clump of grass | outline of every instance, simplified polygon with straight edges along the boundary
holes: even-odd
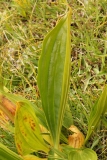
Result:
[[[4,79],[4,83],[5,85],[10,91],[15,92],[27,97],[32,100],[37,99],[38,95],[37,90],[37,81],[36,79],[37,75],[38,61],[41,50],[41,47],[44,36],[55,26],[57,17],[58,16],[63,12],[63,7],[49,4],[45,3],[47,2],[38,1],[40,2],[31,1],[26,1],[26,5],[23,0],[14,0],[12,1],[5,1],[1,2],[1,6],[2,6],[0,10],[1,14],[1,38],[0,42],[1,46],[0,50],[1,50],[1,64],[2,75]],[[30,7],[28,11],[28,8],[25,7]],[[29,6],[27,3],[29,2]],[[23,9],[23,13],[21,12]]]
[[[107,5],[107,1],[103,1],[103,3],[101,0],[95,1],[89,1],[86,3],[81,2],[83,1],[76,1],[74,0],[71,4],[73,11],[73,19],[71,24],[72,44],[72,52],[71,75],[71,79],[70,94],[69,99],[71,108],[73,111],[75,124],[79,125],[79,126],[83,131],[85,134],[87,130],[87,126],[88,116],[93,105],[97,100],[97,99],[103,88],[107,80],[107,74],[106,70],[107,66],[106,64],[107,58],[106,59],[107,50],[106,43],[107,39],[106,30],[106,10],[105,6]],[[107,159],[106,148],[106,127],[103,123],[100,123],[97,132],[93,133],[93,137],[92,135],[90,142],[86,145],[95,149],[98,154],[99,158],[99,159],[103,159],[105,160]],[[104,117],[101,118],[104,119]],[[103,132],[102,130],[103,127]]]
[[[7,131],[0,127],[0,142],[6,146],[11,150],[15,152],[17,152],[14,141],[13,138],[14,140],[14,134],[10,133],[12,132]]]

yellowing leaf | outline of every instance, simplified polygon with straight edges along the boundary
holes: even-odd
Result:
[[[1,109],[0,112],[0,127],[3,128],[3,129],[11,132],[14,133],[14,128],[9,121],[9,119],[4,113]]]
[[[84,137],[83,133],[79,131],[79,130],[76,126],[72,125],[69,129],[70,130],[75,133],[71,134],[73,135],[69,135],[68,140],[68,144],[74,148],[81,148],[83,146],[84,142]]]
[[[16,112],[15,121],[15,138],[16,146],[18,150],[18,151],[21,155],[25,155],[31,153],[35,151],[41,150],[45,152],[48,152],[48,148],[43,139],[41,134],[39,124],[37,119],[33,108],[29,103],[23,102],[19,102],[18,105]]]
[[[0,126],[5,129],[6,129],[5,126],[7,123],[8,125],[9,118],[4,114],[2,110],[0,110]]]
[[[16,108],[15,104],[10,101],[7,97],[1,94],[0,95],[0,108],[8,117],[13,123],[14,121],[14,119]]]

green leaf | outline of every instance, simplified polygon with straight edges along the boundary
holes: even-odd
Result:
[[[97,160],[97,156],[96,152],[95,152],[92,150],[87,148],[82,150],[78,150],[72,149],[73,150],[69,153],[68,157],[68,160]]]
[[[9,149],[1,143],[0,144],[0,160],[22,160],[22,157],[17,154]]]
[[[47,145],[45,143],[41,134],[39,124],[35,114],[35,112],[33,108],[30,104],[23,101],[22,102],[18,102],[18,106],[16,111],[15,122],[15,141],[18,152],[22,155],[25,155],[31,153],[35,151],[41,150],[47,153],[49,151]]]
[[[107,85],[106,85],[98,101],[93,107],[91,111],[88,123],[88,130],[87,135],[85,140],[85,144],[89,138],[94,130],[95,130],[97,126],[100,122],[101,121],[101,117],[104,115],[107,110]]]
[[[54,29],[46,36],[43,42],[43,46],[41,55],[39,63],[38,74],[38,84],[41,97],[42,101],[42,104],[45,115],[48,125],[51,136],[54,144],[58,145],[59,141],[60,133],[61,129],[66,106],[67,96],[69,86],[70,70],[70,60],[71,48],[70,43],[71,39],[70,34],[70,27],[71,11],[69,11],[58,23]]]

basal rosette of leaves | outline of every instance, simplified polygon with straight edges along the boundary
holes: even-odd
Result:
[[[53,30],[44,38],[42,50],[41,55],[39,62],[38,73],[38,85],[40,93],[42,104],[42,109],[37,108],[34,104],[20,96],[10,94],[3,91],[3,87],[1,85],[0,98],[0,108],[10,119],[14,123],[15,133],[15,142],[17,150],[19,155],[13,152],[6,147],[2,144],[0,144],[0,159],[5,160],[24,160],[57,159],[80,160],[85,160],[83,159],[92,160],[97,160],[97,156],[95,152],[89,148],[85,148],[85,144],[88,140],[93,131],[92,127],[96,128],[101,119],[101,116],[106,112],[107,90],[107,86],[105,86],[104,90],[100,97],[98,101],[93,108],[90,115],[88,123],[88,129],[86,138],[80,130],[72,124],[72,115],[68,106],[67,105],[67,100],[69,85],[70,74],[71,40],[70,32],[71,14],[71,8],[69,8],[65,15],[61,18]],[[67,138],[61,133],[61,129],[63,125],[69,130],[74,133]],[[60,142],[61,139],[65,139],[65,144]],[[32,154],[36,153],[36,156]]]

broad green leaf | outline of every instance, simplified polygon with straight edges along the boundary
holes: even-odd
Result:
[[[56,26],[45,38],[43,42],[43,46],[41,55],[39,63],[38,74],[38,84],[41,97],[42,101],[42,104],[45,115],[48,125],[51,136],[54,143],[57,146],[59,142],[60,133],[61,129],[66,106],[67,96],[69,86],[70,70],[70,60],[71,48],[70,44],[71,38],[70,33],[70,29],[71,11],[69,11],[65,16],[61,18],[61,19]]]
[[[22,160],[23,158],[14,152],[9,149],[1,143],[0,144],[0,160]]]
[[[97,160],[98,159],[97,156],[96,152],[93,151],[93,150],[87,148],[85,149],[81,150],[77,150],[71,149],[73,150],[69,153],[68,157],[68,160]]]
[[[95,130],[97,126],[100,122],[101,121],[101,117],[104,115],[107,110],[107,85],[106,85],[98,101],[93,107],[91,111],[88,123],[88,130],[87,135],[85,140],[85,144],[89,138],[94,130]]]
[[[31,153],[35,151],[37,151],[41,150],[47,153],[49,151],[47,145],[45,143],[41,134],[39,124],[35,114],[35,112],[32,106],[28,105],[30,104],[23,101],[22,102],[18,102],[17,111],[16,109],[15,124],[15,141],[18,152],[22,155],[25,155]]]

